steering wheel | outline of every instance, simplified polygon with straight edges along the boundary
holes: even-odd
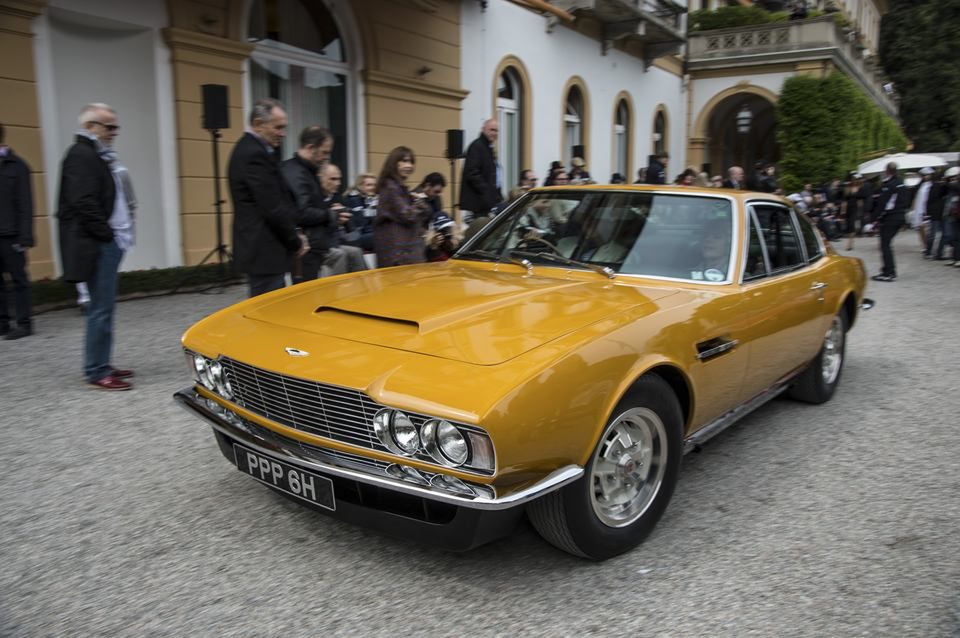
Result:
[[[539,252],[534,248],[541,248],[540,253],[544,247],[554,254],[561,255],[561,254],[557,246],[541,237],[523,237],[514,247],[515,249],[524,250],[531,250],[531,252]]]

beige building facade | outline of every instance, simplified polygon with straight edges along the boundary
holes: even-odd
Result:
[[[230,127],[221,131],[218,151],[223,176],[232,145],[245,129],[246,109],[255,97],[276,97],[289,104],[291,129],[283,155],[292,155],[300,127],[319,122],[333,129],[340,151],[335,155],[348,179],[365,170],[377,171],[390,148],[406,144],[417,151],[417,177],[431,171],[447,171],[445,130],[460,128],[460,104],[465,96],[460,75],[460,3],[437,0],[141,0],[132,3],[104,0],[0,0],[0,118],[7,130],[7,143],[32,166],[37,246],[29,253],[32,278],[55,277],[59,272],[55,216],[59,161],[78,127],[75,119],[84,103],[101,100],[117,108],[122,128],[116,144],[121,161],[129,167],[138,194],[138,244],[122,265],[125,270],[198,263],[216,244],[212,134],[202,127],[202,84],[227,86]],[[223,232],[229,244],[231,221],[225,178]]]
[[[836,0],[847,24],[841,25],[830,17],[687,34],[685,13],[720,1],[609,0],[271,0],[0,0],[0,116],[10,145],[32,166],[37,246],[29,253],[32,278],[55,278],[60,272],[55,218],[60,159],[77,131],[76,116],[86,102],[106,102],[117,108],[122,128],[116,144],[121,161],[129,167],[139,199],[137,247],[124,260],[123,270],[198,264],[217,246],[213,134],[202,127],[202,85],[224,85],[228,92],[229,122],[216,143],[222,177],[233,145],[244,131],[246,113],[254,98],[275,97],[288,106],[291,124],[283,155],[292,156],[301,127],[319,123],[333,130],[336,142],[333,160],[343,169],[346,186],[361,172],[378,172],[384,158],[395,146],[410,146],[417,155],[416,179],[432,171],[452,175],[445,154],[447,129],[462,129],[469,144],[484,118],[496,112],[507,123],[501,145],[507,192],[520,168],[532,168],[542,177],[550,160],[569,161],[579,147],[599,182],[616,171],[630,179],[653,152],[669,151],[674,173],[690,165],[717,173],[730,164],[777,160],[774,109],[783,81],[794,75],[843,71],[889,114],[896,116],[896,105],[882,89],[884,80],[874,60],[884,0]],[[221,182],[223,238],[230,244],[231,210],[225,177]]]

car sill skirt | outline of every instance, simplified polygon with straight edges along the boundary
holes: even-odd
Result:
[[[573,464],[556,469],[539,481],[522,489],[494,498],[461,496],[387,477],[382,477],[326,463],[307,457],[278,440],[267,440],[248,431],[242,427],[243,418],[231,413],[233,418],[229,421],[216,412],[227,410],[198,394],[192,386],[175,393],[173,398],[181,407],[204,420],[217,431],[239,443],[278,460],[332,475],[422,498],[467,508],[483,510],[503,510],[523,505],[579,479],[584,473],[583,468]]]

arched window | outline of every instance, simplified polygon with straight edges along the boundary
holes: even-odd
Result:
[[[522,129],[523,113],[523,93],[522,84],[516,71],[508,66],[498,77],[496,106],[497,110],[497,116],[500,126],[500,133],[498,141],[498,158],[504,171],[503,184],[508,187],[503,190],[509,190],[518,178],[521,167],[523,133]]]
[[[664,112],[661,108],[656,114],[654,123],[653,144],[653,155],[659,155],[666,151],[668,146],[666,117]]]
[[[621,99],[617,105],[614,129],[614,147],[615,155],[614,172],[618,173],[626,178],[630,177],[629,172],[629,151],[630,129],[630,116],[629,107],[626,100]]]
[[[253,100],[270,97],[282,101],[287,111],[289,119],[288,136],[283,144],[282,157],[290,157],[297,147],[300,131],[307,126],[318,125],[328,128],[333,133],[335,144],[331,161],[341,167],[344,174],[344,183],[348,183],[348,128],[351,124],[348,112],[348,85],[352,80],[338,24],[323,2],[303,0],[254,0],[251,6],[248,27],[248,40],[257,44],[250,58],[250,93]]]
[[[575,155],[574,148],[583,144],[583,126],[584,110],[583,97],[578,87],[574,86],[569,89],[566,101],[564,120],[564,132],[563,161],[565,166],[570,167],[572,159]]]

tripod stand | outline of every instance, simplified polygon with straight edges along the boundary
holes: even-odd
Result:
[[[218,142],[221,137],[220,129],[208,129],[211,135],[213,163],[215,206],[216,240],[217,244],[194,268],[193,272],[188,273],[172,290],[171,294],[176,292],[209,261],[215,256],[218,264],[217,284],[214,288],[221,288],[226,285],[229,278],[225,262],[229,262],[233,258],[223,239],[222,218],[222,205],[226,201],[222,199],[220,183],[221,179]]]

